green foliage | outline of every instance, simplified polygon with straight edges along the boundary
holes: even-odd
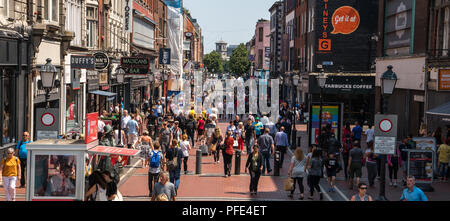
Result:
[[[245,75],[248,71],[250,67],[250,63],[248,59],[248,53],[247,49],[244,44],[241,43],[236,49],[234,49],[232,54],[230,58],[230,70],[233,75],[237,77]]]
[[[205,55],[203,61],[204,65],[205,65],[209,72],[214,73],[222,73],[224,70],[222,62],[221,55],[215,51],[213,51],[210,53]]]
[[[230,61],[223,60],[222,62],[223,64],[223,68],[225,73],[229,73],[231,71],[230,68]]]

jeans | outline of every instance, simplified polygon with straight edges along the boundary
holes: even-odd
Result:
[[[187,134],[190,139],[191,139],[192,143],[192,147],[196,146],[195,145],[194,133],[196,132],[194,132],[188,131],[188,133]]]
[[[180,176],[177,177],[176,174],[176,170],[172,170],[174,171],[169,171],[169,176],[170,182],[174,184],[175,186],[175,190],[177,191],[179,187],[180,181]]]
[[[439,165],[440,177],[443,177],[441,178],[447,177],[448,167],[449,167],[449,163],[443,163],[441,161]]]
[[[212,153],[214,157],[214,162],[218,162],[220,159],[220,149],[217,145],[216,150],[217,151],[212,152]]]
[[[15,176],[11,176],[9,177],[3,176],[3,185],[5,190],[6,200],[9,201],[15,201],[16,193],[16,185],[17,177]]]
[[[277,150],[280,151],[280,163],[279,168],[282,168],[284,160],[284,156],[286,152],[287,148],[286,146],[277,146]]]
[[[267,171],[269,174],[272,170],[271,171],[270,160],[271,156],[270,152],[261,152],[263,159],[263,165],[262,174],[265,174],[266,168],[266,164],[267,166]]]
[[[295,177],[294,179],[293,177],[294,183],[293,190],[291,190],[291,194],[293,194],[295,191],[296,187],[296,183],[297,181],[300,191],[301,195],[302,194],[304,193],[303,178],[304,177]]]
[[[25,178],[26,173],[27,163],[27,159],[24,159],[20,158],[21,174],[20,184],[21,186],[25,186],[26,180],[26,176]]]
[[[184,171],[185,172],[187,172],[187,168],[188,164],[187,166],[188,157],[183,157]]]
[[[395,164],[395,162],[392,166],[388,166],[389,172],[389,177],[391,181],[394,176],[394,179],[397,179],[398,168],[398,164]]]
[[[373,162],[367,162],[366,164],[368,176],[369,185],[371,186],[374,185],[375,178],[377,177],[377,163]]]
[[[257,192],[257,190],[259,179],[261,175],[261,171],[257,171],[255,172],[250,169],[250,179],[251,177],[250,184],[250,192]]]
[[[148,173],[148,186],[150,194],[151,195],[153,191],[153,181],[156,184],[158,181],[159,177],[159,173]]]
[[[248,154],[252,152],[252,149],[254,142],[253,138],[249,138],[251,139],[245,139],[245,144],[247,151]]]
[[[224,163],[224,174],[227,175],[231,175],[232,159],[233,155],[229,155],[224,151],[222,151],[223,155]]]

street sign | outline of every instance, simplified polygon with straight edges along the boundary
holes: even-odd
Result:
[[[140,57],[122,57],[121,60],[121,66],[127,74],[140,75],[145,75],[148,73],[150,66],[150,62],[148,58]]]
[[[98,52],[94,54],[95,62],[95,69],[98,70],[102,70],[106,69],[109,65],[109,59],[107,55],[105,53],[101,52]]]
[[[43,108],[40,108],[36,109],[36,130],[37,140],[46,139],[57,139],[59,126],[59,109],[55,108],[49,108],[47,109]]]
[[[170,64],[171,56],[171,49],[169,48],[162,48],[160,49],[159,64],[163,64],[165,65]]]
[[[397,126],[398,116],[396,115],[384,115],[378,114],[376,115],[375,116],[375,124],[374,135],[377,136],[393,137],[397,137]]]
[[[377,136],[375,137],[374,148],[374,153],[377,154],[395,154],[396,146],[396,137],[387,137]]]

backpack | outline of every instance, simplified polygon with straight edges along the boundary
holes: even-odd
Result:
[[[157,152],[153,151],[152,150],[153,155],[152,155],[150,163],[150,167],[155,168],[161,167],[160,166],[161,161],[160,156],[160,154],[159,156],[160,151]]]

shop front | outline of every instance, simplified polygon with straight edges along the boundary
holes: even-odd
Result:
[[[21,35],[14,31],[0,29],[0,113],[0,124],[2,129],[0,135],[0,149],[5,148],[12,145],[21,138],[22,133],[26,130],[26,122],[27,118],[26,111],[27,110],[26,106],[28,98],[27,93],[28,88],[26,83],[28,79],[27,76],[29,65],[30,51],[26,48],[31,48],[27,38],[23,38]]]
[[[323,92],[323,102],[335,102],[344,104],[343,113],[344,124],[347,122],[353,123],[358,120],[361,123],[372,123],[373,125],[375,98],[375,75],[367,74],[356,75],[352,74],[329,74]],[[320,102],[320,88],[317,82],[317,75],[309,75],[309,93],[312,94],[312,102]]]

